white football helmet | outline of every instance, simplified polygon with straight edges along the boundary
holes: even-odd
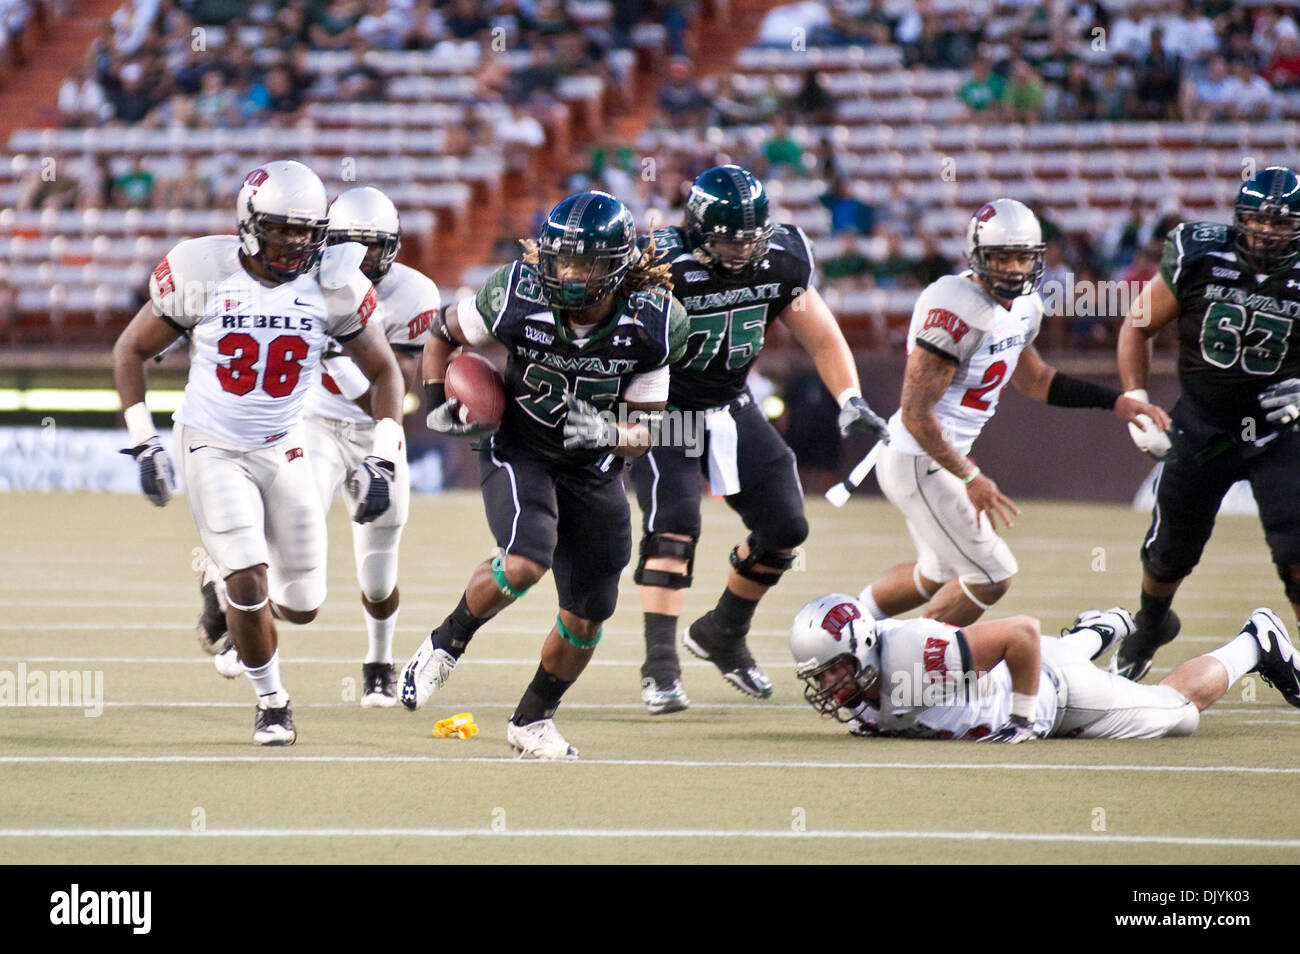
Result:
[[[366,186],[350,189],[339,195],[329,209],[328,243],[357,242],[367,246],[367,254],[360,269],[375,285],[388,273],[400,249],[400,220],[394,204],[383,192],[373,187]]]
[[[846,722],[855,717],[863,702],[862,695],[877,682],[880,665],[880,646],[874,618],[854,597],[843,594],[830,594],[809,602],[796,615],[790,634],[790,648],[796,663],[796,673],[805,683],[804,698],[822,715]]]
[[[277,160],[265,164],[246,175],[237,198],[237,212],[241,245],[244,254],[255,261],[279,281],[288,281],[313,270],[325,246],[328,221],[328,206],[325,188],[318,176],[304,164],[291,160]]]
[[[985,204],[972,216],[967,229],[966,254],[971,268],[977,278],[986,283],[999,298],[1010,300],[1033,292],[1045,271],[1045,246],[1040,223],[1034,213],[1024,204],[1014,199],[1002,198]],[[1031,270],[1010,272],[994,269],[988,261],[988,253],[1000,251],[1028,251],[1034,255]]]

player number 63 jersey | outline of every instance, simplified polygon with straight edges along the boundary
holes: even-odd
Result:
[[[222,235],[183,241],[174,247],[152,273],[149,285],[154,311],[176,330],[191,332],[191,363],[185,394],[174,420],[203,432],[235,449],[249,450],[278,443],[297,423],[328,337],[346,341],[360,334],[377,303],[374,289],[359,269],[365,248],[355,242],[330,247],[314,271],[272,288],[262,284],[245,271],[238,256],[238,237]]]
[[[986,422],[994,415],[1000,397],[1015,371],[1022,352],[1033,341],[1039,330],[1044,310],[1041,297],[1036,293],[1015,299],[1006,309],[971,278],[968,270],[958,275],[946,276],[929,285],[917,299],[908,333],[907,348],[909,354],[918,346],[958,362],[954,378],[934,408],[947,440],[962,454],[968,453]],[[926,453],[902,423],[901,409],[889,419],[891,450],[918,456]]]

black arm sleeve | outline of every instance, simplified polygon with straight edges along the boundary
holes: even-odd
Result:
[[[1051,380],[1047,397],[1047,404],[1066,407],[1092,407],[1109,410],[1113,409],[1121,394],[1119,390],[1063,374],[1058,371]]]

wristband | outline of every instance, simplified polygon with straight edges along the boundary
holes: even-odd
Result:
[[[843,390],[836,398],[837,402],[842,410],[852,398],[862,396],[860,389],[856,387],[850,387]]]
[[[371,382],[355,363],[343,355],[339,355],[322,359],[322,365],[337,387],[341,395],[349,400],[354,400],[370,389]]]
[[[981,474],[981,469],[977,464],[970,473],[964,477],[960,478],[961,482],[965,485],[969,485],[973,480]]]
[[[445,381],[425,381],[423,386],[426,403],[426,409],[430,411],[445,403],[447,399],[446,394]]]
[[[158,434],[151,413],[143,400],[125,409],[124,414],[125,423],[133,446],[139,446]]]
[[[1012,691],[1011,715],[1020,717],[1032,722],[1036,714],[1037,702],[1037,695],[1019,693]]]
[[[376,422],[372,449],[373,455],[381,459],[395,464],[405,458],[404,447],[404,433],[400,424],[391,418],[385,418]]]
[[[1146,389],[1142,388],[1136,388],[1124,392],[1122,396],[1131,398],[1142,403],[1150,403],[1149,395]]]
[[[1050,382],[1046,403],[1056,406],[1071,407],[1090,407],[1108,410],[1113,409],[1121,394],[1117,389],[1076,378],[1057,372]]]

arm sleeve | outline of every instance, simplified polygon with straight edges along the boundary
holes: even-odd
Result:
[[[632,376],[624,394],[624,400],[630,403],[644,403],[649,404],[666,402],[669,394],[670,369],[667,364],[653,370]]]
[[[494,331],[497,324],[504,314],[509,300],[510,284],[513,265],[503,265],[493,272],[475,297],[474,303],[483,322],[490,331]],[[462,316],[462,312],[458,311],[458,318]]]
[[[456,314],[462,336],[468,345],[476,347],[483,346],[493,340],[493,336],[474,298],[464,298],[457,303]]]
[[[1166,237],[1159,273],[1177,297],[1179,291],[1178,286],[1186,262],[1188,234],[1186,224],[1181,224]]]
[[[685,308],[676,297],[671,297],[668,321],[668,349],[667,364],[674,364],[682,358],[685,352],[690,328],[689,317]]]

